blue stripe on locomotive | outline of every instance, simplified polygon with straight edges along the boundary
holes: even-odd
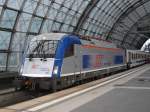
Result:
[[[55,58],[54,66],[58,66],[58,73],[56,77],[59,77],[60,79],[62,65],[64,57],[65,51],[69,46],[76,44],[81,44],[81,42],[79,38],[79,37],[71,35],[65,35],[59,42],[57,46],[57,48]]]
[[[83,57],[82,62],[83,60],[82,64],[83,62],[83,67],[84,69],[89,68],[91,67],[90,60],[91,60],[91,56],[89,55],[83,55]]]
[[[114,64],[123,64],[123,56],[121,55],[118,55],[114,56]]]

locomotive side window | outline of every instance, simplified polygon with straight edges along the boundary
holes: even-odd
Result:
[[[69,46],[68,48],[66,48],[64,57],[69,57],[74,55],[74,45]]]

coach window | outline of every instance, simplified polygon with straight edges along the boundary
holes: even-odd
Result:
[[[133,54],[133,61],[135,58],[135,54]]]
[[[74,45],[69,46],[68,48],[66,48],[64,57],[69,57],[74,55]]]
[[[129,60],[131,57],[131,53],[129,51]]]
[[[144,55],[142,53],[142,59],[144,59]]]
[[[137,54],[135,54],[135,59],[137,59]]]

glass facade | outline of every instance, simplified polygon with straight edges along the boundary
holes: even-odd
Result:
[[[124,46],[122,47],[132,49],[136,49],[138,48],[139,50],[144,43],[149,37],[146,36],[142,34],[138,33],[137,29],[138,27],[138,21],[139,21],[146,16],[149,15],[150,11],[150,1],[148,1],[143,3],[142,4],[142,5],[139,4],[135,5],[134,10],[133,9],[131,10],[130,8],[130,11],[126,12],[124,17],[120,18],[114,26],[114,27],[111,32],[112,33],[111,37],[112,35],[112,40],[120,46]]]
[[[0,71],[18,71],[22,61],[23,53],[26,48],[27,44],[33,36],[43,33],[52,32],[50,31],[71,32],[77,30],[77,27],[80,22],[79,20],[84,19],[83,24],[78,29],[80,34],[93,36],[97,36],[101,38],[106,39],[110,36],[112,41],[121,43],[124,39],[125,36],[119,36],[122,29],[117,27],[120,21],[118,22],[119,18],[126,12],[134,5],[142,3],[138,8],[134,8],[131,14],[126,15],[123,20],[122,18],[124,30],[128,30],[142,17],[149,13],[149,7],[150,3],[146,0],[139,1],[139,0],[0,0],[0,57]],[[85,12],[91,8],[88,14]],[[127,38],[124,44],[128,43]],[[115,33],[110,35],[110,31]],[[135,47],[137,42],[132,46]],[[97,1],[95,5],[91,6]],[[86,15],[85,18],[83,18],[85,14]]]

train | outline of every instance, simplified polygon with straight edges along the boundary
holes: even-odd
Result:
[[[150,58],[150,54],[137,50],[130,50],[118,48],[114,43],[97,38],[79,35],[75,34],[59,33],[45,33],[32,38],[28,46],[28,48],[22,62],[22,66],[20,71],[20,75],[16,78],[15,83],[16,88],[19,89],[25,87],[34,89],[37,88],[49,90],[58,90],[69,87],[75,84],[75,83],[79,83],[86,80],[103,77],[106,75],[119,71],[128,69],[137,66],[147,63],[149,58]]]

